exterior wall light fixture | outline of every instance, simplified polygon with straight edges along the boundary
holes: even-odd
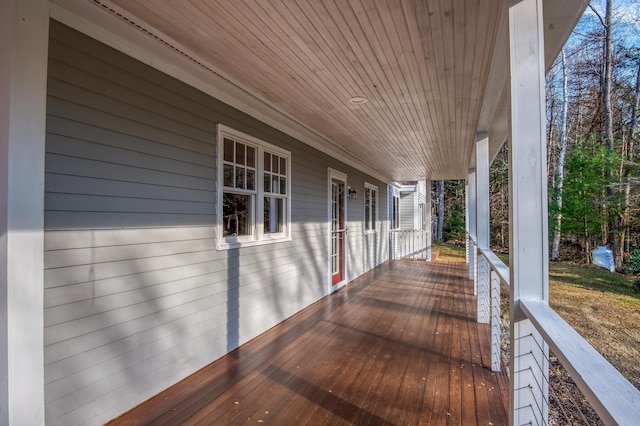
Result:
[[[349,186],[348,189],[348,198],[351,200],[356,200],[357,198],[357,192],[354,190]]]

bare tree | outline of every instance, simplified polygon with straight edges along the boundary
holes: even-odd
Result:
[[[561,124],[560,145],[557,164],[557,178],[556,189],[557,191],[556,200],[558,211],[552,246],[552,252],[551,259],[556,260],[561,256],[559,251],[561,232],[562,208],[562,194],[564,174],[564,163],[566,150],[567,130],[568,96],[568,81],[566,61],[566,53],[564,47],[561,52],[561,63],[563,83],[562,97],[562,111]]]

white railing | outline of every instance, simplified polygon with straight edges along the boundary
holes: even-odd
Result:
[[[520,300],[519,305],[525,317],[530,320],[535,328],[578,386],[591,406],[606,424],[632,425],[637,424],[640,418],[640,392],[598,352],[551,308],[546,301],[534,300]],[[500,320],[500,288],[502,283],[510,288],[510,270],[489,248],[477,248],[476,252],[470,252],[470,258],[475,257],[477,263],[486,263],[491,282],[488,302],[478,301],[478,307],[489,302],[490,309],[492,371],[499,371],[501,367],[500,347],[501,343]],[[530,389],[549,385],[544,383],[529,383]],[[544,413],[548,412],[548,406],[531,408]],[[537,377],[539,372],[532,372],[531,377]],[[548,377],[548,371],[542,371],[544,377]],[[477,279],[482,276],[484,272],[478,272]],[[469,237],[473,248],[476,243]],[[522,336],[519,338],[533,338],[533,336]],[[510,326],[514,327],[513,317]],[[547,399],[543,404],[549,404]],[[523,391],[519,389],[513,392]],[[516,356],[527,356],[520,354]]]
[[[629,425],[639,424],[640,418],[640,392],[629,381],[568,324],[544,301],[521,300],[520,305],[522,310],[545,340],[553,352],[578,386],[591,406],[606,424]]]
[[[390,240],[391,258],[394,259],[410,258],[415,259],[428,259],[428,231],[425,231],[413,229],[402,229],[398,230],[390,230]]]
[[[510,286],[509,268],[498,258],[496,254],[489,249],[479,249],[480,256],[489,270],[489,281],[490,281],[488,298],[481,305],[487,306],[486,310],[490,310],[491,350],[492,370],[498,372],[501,368],[501,344],[502,340],[501,331],[501,285]]]

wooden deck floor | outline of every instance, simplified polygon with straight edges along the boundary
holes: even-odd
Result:
[[[115,420],[113,425],[156,424],[218,424],[339,425],[343,424],[400,425],[429,424],[436,425],[507,424],[503,385],[506,381],[491,371],[488,326],[476,324],[472,282],[464,278],[467,265],[456,263],[409,261],[392,261],[384,264],[332,295],[315,304]]]

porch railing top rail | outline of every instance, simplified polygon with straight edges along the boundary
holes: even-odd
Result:
[[[508,266],[491,250],[487,248],[479,248],[479,250],[483,256],[487,259],[491,267],[498,275],[503,282],[508,286],[510,286],[510,271]]]
[[[640,405],[640,392],[614,367],[552,309],[545,301],[521,300],[520,304],[525,314],[545,340],[582,391],[586,398],[605,424],[613,424],[626,425],[637,424],[640,414],[637,409]]]
[[[546,301],[520,299],[520,305],[524,313],[544,339],[578,386],[595,411],[606,424],[637,424],[639,416],[638,407],[640,407],[640,392],[612,365],[550,307]],[[510,274],[509,267],[503,263],[491,249],[478,247],[476,251],[485,257],[491,269],[495,271],[506,285],[510,287]]]

